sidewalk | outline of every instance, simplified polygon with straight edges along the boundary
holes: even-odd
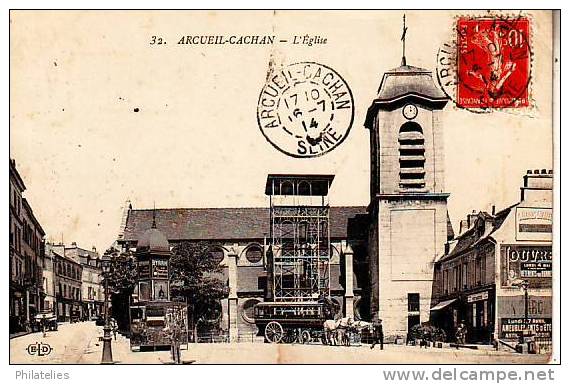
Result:
[[[9,339],[17,338],[18,337],[27,335],[31,333],[31,331],[20,331],[22,332],[12,333],[9,335]]]

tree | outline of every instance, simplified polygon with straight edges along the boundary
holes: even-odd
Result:
[[[109,285],[109,290],[111,293],[111,300],[113,316],[117,322],[117,325],[120,330],[127,331],[130,329],[129,311],[132,295],[137,282],[138,276],[137,264],[131,251],[121,252],[113,247],[111,247],[104,253],[110,257],[111,262],[110,271],[107,276]]]
[[[171,284],[171,294],[173,298],[178,297],[185,298],[188,305],[188,316],[195,343],[197,338],[197,328],[199,321],[214,318],[221,299],[227,296],[228,288],[222,277],[222,268],[219,264],[219,260],[211,257],[210,253],[214,244],[202,241],[198,242],[190,242],[186,241],[177,244],[174,248],[170,262]]]

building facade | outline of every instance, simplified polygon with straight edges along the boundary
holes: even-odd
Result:
[[[450,233],[448,224],[447,201],[449,194],[445,192],[442,111],[449,98],[435,85],[430,71],[405,64],[405,57],[402,65],[384,74],[377,95],[368,110],[365,126],[370,132],[370,145],[371,165],[370,190],[368,248],[371,289],[370,310],[373,318],[383,319],[384,332],[389,340],[396,336],[404,337],[413,326],[429,320],[433,280],[433,267],[437,256],[441,254]]]
[[[100,256],[95,247],[89,250],[78,247],[76,243],[72,242],[70,247],[65,247],[64,253],[66,257],[73,260],[81,265],[81,299],[82,303],[81,316],[82,320],[88,320],[103,314],[104,296],[102,285],[102,274]]]
[[[516,342],[521,331],[527,329],[534,331],[538,342],[543,350],[550,350],[552,340],[552,171],[542,170],[529,170],[524,177],[520,202],[496,213],[474,212],[462,221],[460,233],[447,247],[447,251],[437,262],[435,268],[436,281],[432,311],[432,321],[446,330],[449,337],[453,340],[454,332],[461,321],[467,326],[467,341],[473,343],[488,343],[495,339]]]
[[[35,314],[43,309],[45,293],[42,273],[44,261],[44,242],[45,232],[35,216],[29,203],[23,196],[26,187],[18,171],[14,160],[10,158],[9,185],[10,200],[9,205],[9,225],[10,235],[9,239],[10,301],[10,333],[27,330]]]
[[[45,247],[44,239],[45,233],[35,216],[29,202],[24,197],[23,202],[22,243],[22,250],[24,259],[25,275],[25,283],[27,287],[27,296],[28,310],[31,318],[37,313],[43,309],[43,302],[45,297],[45,293],[43,289],[43,274]]]
[[[82,304],[82,273],[83,268],[80,263],[67,256],[52,251],[55,269],[56,291],[56,315],[59,321],[67,321],[78,320],[82,318],[83,305]]]
[[[56,244],[46,241],[45,248],[43,276],[43,280],[45,296],[44,303],[44,309],[53,313],[56,314],[57,309],[58,293],[56,256],[58,255],[63,256],[65,248],[63,244]]]

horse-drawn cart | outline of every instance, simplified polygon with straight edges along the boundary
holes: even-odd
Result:
[[[261,335],[265,337],[266,342],[273,343],[292,343],[296,342],[303,343],[308,343],[312,341],[320,341],[325,343],[323,324],[325,320],[325,315],[324,304],[317,302],[266,302],[257,304],[254,308],[254,314],[255,322]]]

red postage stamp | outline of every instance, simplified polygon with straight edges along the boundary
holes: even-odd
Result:
[[[524,17],[512,18],[478,18],[460,17],[457,24],[457,105],[464,108],[517,108],[529,106],[529,86],[531,78],[531,52],[529,40],[530,24],[529,19]]]

